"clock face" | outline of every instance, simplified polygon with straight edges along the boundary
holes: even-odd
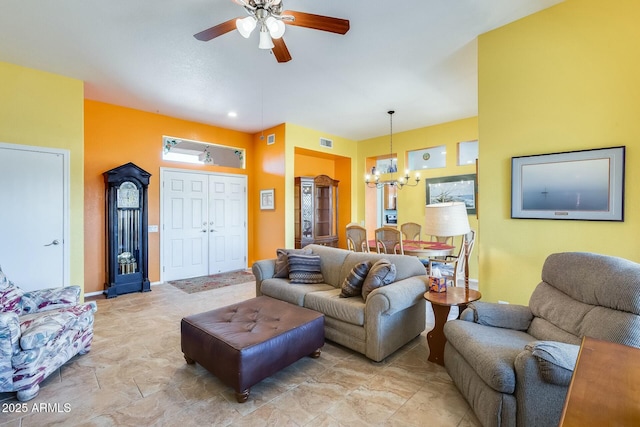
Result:
[[[430,159],[430,154],[428,153],[424,153],[422,157],[424,161],[425,160],[426,161]]]
[[[132,182],[127,181],[123,182],[117,190],[117,208],[139,208],[139,192],[137,186]]]

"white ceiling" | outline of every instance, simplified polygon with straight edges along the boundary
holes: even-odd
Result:
[[[257,30],[247,41],[234,31],[208,42],[196,41],[193,34],[232,18],[247,16],[242,7],[230,0],[6,0],[0,7],[0,60],[83,80],[86,98],[252,133],[285,122],[356,140],[388,134],[389,128],[387,110],[394,109],[394,133],[477,115],[477,35],[554,5],[562,0],[407,0],[403,1],[359,0],[282,0],[286,9],[348,19],[352,28],[345,36],[288,25],[284,39],[293,58],[289,63],[278,64],[270,51],[259,50]],[[237,112],[237,118],[227,117],[229,111]]]

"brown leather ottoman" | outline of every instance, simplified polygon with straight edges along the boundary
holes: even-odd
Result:
[[[235,389],[237,401],[241,403],[247,400],[252,386],[305,356],[319,357],[321,348],[324,344],[324,314],[265,296],[261,296],[232,305],[183,318],[181,322],[181,347],[186,361],[190,364],[197,362],[227,385]]]

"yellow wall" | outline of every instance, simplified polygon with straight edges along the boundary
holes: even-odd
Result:
[[[339,232],[339,246],[346,248],[346,242],[342,230],[350,220],[357,196],[353,184],[356,172],[352,165],[357,155],[357,144],[351,140],[322,132],[287,123],[286,128],[286,147],[285,154],[286,164],[285,185],[286,189],[285,238],[286,247],[294,247],[294,177],[300,175],[308,175],[308,171],[316,174],[324,173],[339,181],[339,216],[338,220]],[[333,140],[333,148],[320,147],[320,137]],[[330,173],[325,172],[325,167]]]
[[[83,144],[83,82],[78,80],[35,70],[11,64],[0,62],[0,142],[70,150],[70,257],[72,261],[70,267],[70,284],[82,286],[84,281],[83,190],[84,149]]]
[[[485,300],[526,304],[540,277],[541,265],[550,253],[565,251],[587,251],[624,257],[640,263],[640,219],[639,206],[640,158],[637,151],[640,147],[640,51],[637,44],[640,39],[640,3],[635,0],[617,0],[610,2],[594,0],[568,0],[563,3],[481,36],[479,40],[479,62],[480,208],[480,288]],[[626,145],[626,178],[624,222],[601,222],[510,219],[510,160],[514,156],[608,147]]]
[[[325,174],[340,181],[339,187],[340,207],[338,217],[340,230],[348,223],[355,195],[351,191],[352,172],[351,163],[356,154],[356,144],[349,140],[291,124],[283,124],[254,135],[254,166],[252,170],[255,189],[253,193],[257,201],[259,190],[273,188],[275,192],[275,209],[261,211],[257,205],[254,210],[254,246],[252,250],[253,257],[250,264],[257,260],[275,257],[277,248],[294,248],[294,177],[299,176],[311,176]],[[334,140],[334,149],[329,149],[318,146],[320,137]],[[266,136],[275,133],[275,144],[266,145]],[[346,247],[343,236],[339,232],[339,245]],[[259,139],[264,134],[265,140]]]
[[[393,134],[393,150],[398,156],[398,174],[382,174],[380,179],[396,178],[406,170],[407,151],[445,145],[447,153],[446,160],[446,168],[420,170],[421,183],[414,187],[406,187],[398,191],[397,204],[398,224],[409,222],[424,223],[424,207],[426,203],[426,179],[476,173],[475,165],[457,166],[458,150],[458,143],[478,139],[478,119],[474,117],[446,123]],[[358,142],[358,166],[356,186],[365,190],[364,179],[367,170],[374,164],[370,159],[375,157],[389,155],[389,135],[378,137]],[[362,190],[358,200],[359,209],[353,220],[358,222],[365,221],[366,214],[368,226],[375,221],[375,205],[371,202],[377,197],[375,189],[366,188],[366,197]],[[474,279],[478,278],[478,251],[474,250],[469,264],[470,268],[470,278]],[[469,215],[469,221],[471,228],[477,231],[476,242],[481,238],[476,215]],[[372,235],[374,225],[367,231]],[[456,239],[456,246],[460,242]],[[411,172],[412,177],[416,174]]]
[[[248,175],[248,243],[249,253],[248,266],[253,262],[253,217],[256,207],[257,197],[252,174],[247,172],[254,169],[253,136],[245,133],[98,102],[87,100],[85,104],[85,249],[85,288],[87,292],[103,291],[105,281],[105,187],[103,173],[130,161],[152,174],[148,189],[149,205],[148,224],[160,224],[160,167],[201,170],[213,172]],[[212,165],[193,165],[162,160],[162,135],[237,147],[246,149],[246,170]],[[160,280],[160,233],[149,233],[149,278],[152,283]]]

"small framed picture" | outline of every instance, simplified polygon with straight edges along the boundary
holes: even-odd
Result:
[[[275,210],[275,202],[274,189],[260,190],[260,210]]]
[[[461,202],[465,203],[468,214],[476,214],[477,186],[476,174],[463,175],[433,178],[426,180],[426,204],[457,202]]]

